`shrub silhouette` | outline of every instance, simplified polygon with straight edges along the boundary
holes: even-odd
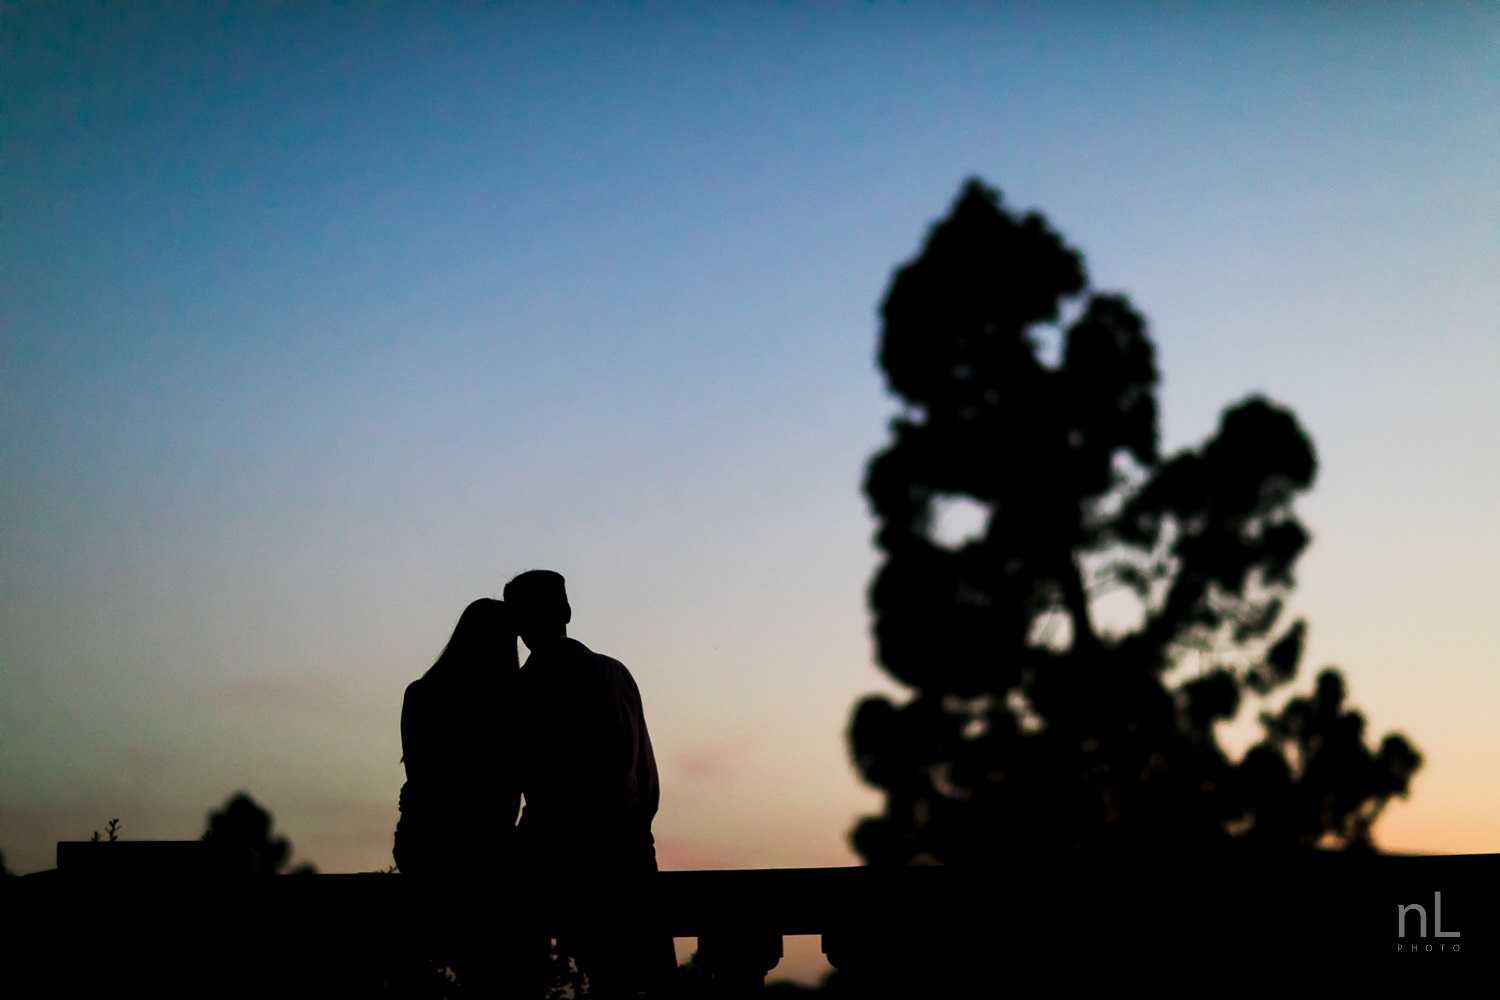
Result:
[[[1391,795],[1405,795],[1422,758],[1402,737],[1390,734],[1372,751],[1337,670],[1324,669],[1313,692],[1262,718],[1264,738],[1236,763],[1219,747],[1214,724],[1237,716],[1246,694],[1263,695],[1295,679],[1308,626],[1280,623],[1296,560],[1310,540],[1292,505],[1316,476],[1315,450],[1292,412],[1256,395],[1225,409],[1216,434],[1199,447],[1166,458],[1158,454],[1155,351],[1144,320],[1125,297],[1089,291],[1083,260],[1036,212],[1017,217],[1003,208],[999,193],[973,178],[914,260],[897,270],[883,303],[879,361],[905,410],[892,423],[892,443],[870,460],[864,489],[879,523],[876,542],[885,557],[868,591],[880,664],[914,693],[905,704],[870,696],[855,707],[848,737],[861,776],[886,793],[884,814],[859,822],[852,843],[869,863],[984,863],[1022,851],[1130,848],[1206,849],[1237,839],[1255,845],[1372,848],[1370,828]],[[1096,598],[1120,588],[1134,595],[1137,620],[1110,629]],[[957,503],[984,518],[977,538],[944,539],[941,518]],[[1060,360],[1043,363],[1040,335],[1060,324]]]
[[[210,814],[209,825],[202,838],[246,865],[253,873],[268,875],[281,873],[291,856],[292,846],[285,836],[272,836],[273,817],[271,813],[260,806],[245,792],[238,792],[229,799],[223,808]],[[317,869],[310,863],[302,863],[289,874],[315,874]]]

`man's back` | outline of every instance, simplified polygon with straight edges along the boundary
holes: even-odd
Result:
[[[526,803],[521,826],[537,849],[589,855],[571,859],[574,863],[638,870],[643,866],[655,867],[650,826],[659,804],[659,787],[656,766],[638,689],[628,670],[618,660],[593,652],[577,640],[561,637],[533,651],[521,673],[524,740],[523,790]]]

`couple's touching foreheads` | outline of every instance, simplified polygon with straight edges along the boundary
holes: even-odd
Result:
[[[554,875],[600,916],[613,908],[628,923],[629,900],[619,899],[622,887],[642,884],[636,877],[657,870],[651,824],[660,802],[657,770],[637,683],[623,663],[592,650],[567,634],[573,618],[563,576],[547,569],[522,572],[505,585],[502,600],[483,598],[468,605],[436,663],[406,689],[400,721],[405,775],[393,853],[400,872],[458,889],[479,884],[496,871]],[[676,964],[670,938],[605,919],[596,930],[559,943],[589,977],[591,994],[631,995],[670,973]],[[505,969],[475,958],[470,969],[520,997],[537,988],[536,949],[516,948],[516,942],[494,942],[493,955],[506,955],[503,964],[532,967]],[[522,667],[517,654],[517,636],[530,652]],[[507,905],[491,898],[479,905]],[[469,951],[488,946],[476,940]]]

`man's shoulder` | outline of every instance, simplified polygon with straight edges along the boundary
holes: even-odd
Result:
[[[523,677],[530,672],[532,676],[570,675],[575,677],[580,673],[591,673],[628,676],[629,672],[622,662],[614,658],[594,651],[576,639],[567,637],[539,652],[534,652],[521,671]]]
[[[629,672],[623,663],[616,658],[594,651],[578,640],[569,638],[569,642],[571,646],[573,656],[578,662],[586,663],[597,670],[613,673],[622,673],[628,676]]]
[[[631,689],[636,687],[634,679],[627,667],[618,659],[592,650],[579,641],[570,639],[573,646],[575,661],[590,673],[615,686],[625,686]]]

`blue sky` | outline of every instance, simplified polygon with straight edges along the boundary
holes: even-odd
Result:
[[[880,296],[970,174],[999,186],[1012,207],[1040,210],[1085,255],[1094,287],[1127,292],[1150,321],[1161,369],[1162,438],[1169,450],[1202,440],[1224,406],[1258,390],[1295,409],[1319,449],[1320,481],[1300,507],[1314,534],[1294,608],[1313,623],[1306,673],[1336,662],[1376,734],[1400,728],[1428,757],[1410,802],[1392,808],[1376,837],[1406,850],[1495,851],[1500,830],[1500,769],[1493,743],[1500,448],[1491,399],[1500,371],[1500,14],[1484,5],[497,5],[73,5],[13,6],[0,29],[0,848],[16,871],[50,866],[54,841],[82,837],[119,815],[126,837],[196,837],[206,812],[243,786],[272,810],[299,853],[329,871],[385,868],[395,816],[400,690],[431,663],[464,605],[527,567],[567,574],[581,640],[628,663],[640,683],[663,771],[662,862],[671,867],[852,864],[844,835],[877,802],[848,768],[842,730],[861,693],[894,689],[873,664],[863,593],[876,559],[859,482],[895,407],[873,362]]]

